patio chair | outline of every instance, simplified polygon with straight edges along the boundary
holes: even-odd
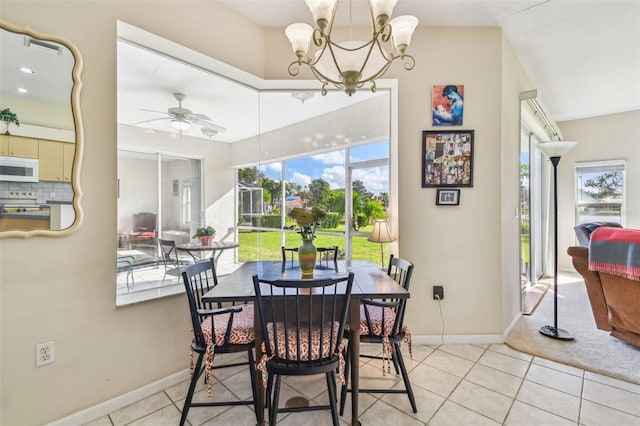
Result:
[[[193,332],[192,352],[199,354],[194,368],[192,357],[191,374],[191,380],[183,407],[180,424],[184,426],[190,407],[208,407],[242,405],[253,405],[257,420],[258,416],[256,406],[257,396],[255,359],[253,353],[255,346],[254,317],[253,305],[249,304],[213,309],[210,304],[203,303],[201,299],[204,294],[217,284],[215,264],[212,258],[207,261],[199,262],[184,268],[182,275],[185,286],[188,301]],[[205,380],[208,385],[207,393],[210,399],[212,395],[212,370],[246,365],[249,365],[249,379],[251,383],[253,399],[247,400],[193,402],[195,387],[200,376],[205,372]],[[238,353],[247,352],[248,362],[238,362],[219,365],[214,365],[214,355],[221,353]]]
[[[261,348],[264,354],[258,365],[266,391],[267,408],[269,409],[269,425],[276,425],[278,412],[286,412],[330,409],[334,426],[339,425],[337,405],[336,380],[336,369],[340,372],[341,380],[344,363],[343,354],[344,345],[343,338],[354,274],[342,277],[295,280],[269,280],[253,275],[253,280],[256,299],[264,341]],[[279,400],[282,376],[301,376],[325,374],[330,405],[302,407],[279,407]]]
[[[351,333],[360,332],[360,343],[376,343],[382,345],[383,357],[363,354],[359,357],[382,359],[383,374],[390,371],[390,361],[394,365],[396,374],[401,374],[404,384],[404,389],[372,389],[360,388],[359,393],[403,393],[408,395],[413,412],[417,413],[417,407],[401,351],[401,344],[404,340],[408,345],[411,354],[410,332],[404,322],[404,317],[407,299],[388,299],[383,301],[363,299],[360,306],[360,330],[350,330],[346,332],[347,338]],[[414,266],[409,260],[396,258],[391,254],[387,271],[388,275],[401,285],[408,291]],[[346,381],[341,390],[340,416],[343,414],[346,401],[346,395],[350,390]],[[347,347],[345,375],[347,382],[350,366],[350,346]]]
[[[162,281],[164,281],[167,275],[175,276],[180,279],[182,267],[193,263],[193,261],[179,258],[176,248],[176,244],[174,240],[157,239],[165,271]]]

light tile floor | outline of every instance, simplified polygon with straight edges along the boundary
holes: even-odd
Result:
[[[413,360],[409,357],[407,347],[402,345],[418,408],[417,414],[412,412],[406,395],[391,394],[379,395],[361,394],[359,419],[362,425],[430,425],[437,426],[496,425],[549,426],[559,425],[610,426],[640,426],[640,386],[514,351],[505,345],[462,345],[418,346],[413,348]],[[188,382],[186,381],[88,424],[92,426],[149,425],[178,425]],[[244,406],[217,408],[191,408],[188,418],[189,425],[255,425],[254,411]],[[214,387],[214,398],[249,399],[251,394],[248,369],[239,367],[216,371],[217,377]],[[316,378],[286,378],[281,393],[281,405],[291,397],[301,395],[309,398],[311,404],[325,404],[327,400],[326,385],[323,376]],[[401,378],[394,374],[381,375],[381,361],[362,358],[361,367],[361,386],[403,387]],[[279,414],[278,425],[331,425],[329,411],[316,412]],[[340,423],[347,425],[350,421],[350,406],[348,402]],[[206,387],[201,383],[195,398],[206,398]],[[363,344],[362,352],[378,352],[378,346]],[[225,355],[224,362],[230,362],[233,355]],[[223,362],[222,356],[216,355],[216,362]]]

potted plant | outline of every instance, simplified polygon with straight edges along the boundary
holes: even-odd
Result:
[[[18,119],[16,114],[11,111],[10,108],[5,108],[0,111],[0,123],[1,121],[4,128],[4,134],[9,136],[9,124],[15,124],[16,126],[20,126],[20,123]]]
[[[194,233],[193,238],[198,238],[202,246],[210,246],[213,239],[217,231],[211,226],[207,226],[205,227],[197,227],[195,235]]]

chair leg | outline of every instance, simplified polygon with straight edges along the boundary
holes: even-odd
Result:
[[[278,408],[279,406],[279,397],[281,382],[281,376],[276,374],[275,381],[275,385],[273,391],[273,398],[269,412],[269,416],[270,418],[269,422],[270,426],[276,426]]]
[[[351,341],[349,341],[346,351],[345,356],[345,366],[344,373],[345,383],[341,386],[340,401],[340,409],[339,413],[341,417],[344,412],[348,390],[348,385],[350,374],[349,376],[350,368],[350,363]]]
[[[326,372],[326,376],[331,412],[333,422],[333,426],[339,426],[338,411],[337,407],[336,394],[336,382],[335,371],[331,371],[327,373]]]
[[[254,411],[256,416],[256,419],[259,423],[260,416],[259,416],[257,403],[258,401],[257,395],[258,395],[257,391],[256,378],[257,377],[256,370],[256,364],[254,358],[253,350],[249,348],[248,352],[248,356],[250,373],[250,379],[252,391]]]
[[[190,385],[188,391],[183,407],[180,422],[180,426],[184,426],[192,400],[196,385],[199,378],[202,372],[201,370],[204,354],[200,353],[196,362],[191,379]]]
[[[398,362],[402,375],[405,386],[410,402],[413,412],[417,414],[417,408],[414,396],[408,375],[402,356],[399,343],[394,343],[393,345],[394,351],[398,360]]]
[[[395,373],[397,374],[400,374],[399,366],[398,365],[397,357],[395,353],[395,351],[393,351],[391,355],[392,357],[392,361],[395,369]]]

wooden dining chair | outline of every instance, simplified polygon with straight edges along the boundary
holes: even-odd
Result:
[[[360,343],[376,343],[382,345],[382,356],[367,355],[361,353],[359,357],[381,359],[383,374],[390,373],[390,364],[393,363],[396,374],[401,374],[404,384],[404,389],[372,389],[360,388],[359,393],[407,393],[413,412],[417,413],[417,406],[401,351],[401,345],[403,341],[407,344],[411,354],[411,346],[410,333],[404,321],[407,298],[399,299],[373,300],[363,299],[360,306],[360,330],[348,330],[345,335],[349,337],[351,333],[358,332],[360,336]],[[391,255],[386,273],[408,291],[414,266],[410,261],[395,257]],[[350,344],[347,348],[345,375],[347,382],[341,387],[340,416],[344,411],[347,393],[352,391],[348,387],[348,377],[350,365]]]
[[[184,426],[190,407],[207,407],[239,405],[253,405],[257,420],[259,420],[256,403],[257,399],[257,389],[255,380],[256,370],[254,354],[255,344],[254,315],[253,305],[247,304],[222,308],[215,307],[201,301],[202,296],[217,284],[217,279],[214,260],[210,259],[185,267],[182,273],[189,305],[193,333],[192,348],[191,380],[183,407],[180,424]],[[251,383],[253,399],[247,400],[192,402],[197,381],[204,372],[207,385],[208,398],[212,398],[212,387],[213,377],[212,370],[245,365],[249,364],[249,379]],[[219,365],[214,365],[214,355],[221,353],[237,353],[246,351],[248,358],[248,362],[238,362]],[[194,367],[193,363],[193,353],[197,353],[198,357]]]
[[[257,304],[264,341],[261,348],[264,354],[258,364],[257,370],[262,374],[263,385],[266,389],[266,404],[269,411],[269,425],[276,425],[278,413],[285,412],[331,409],[333,426],[339,425],[337,401],[336,370],[343,382],[344,360],[343,356],[344,348],[343,337],[354,276],[351,272],[348,276],[333,278],[322,278],[298,280],[269,280],[253,275],[253,280]],[[286,407],[278,407],[282,376],[318,375],[323,373],[326,377],[329,400],[329,405],[290,408]]]

